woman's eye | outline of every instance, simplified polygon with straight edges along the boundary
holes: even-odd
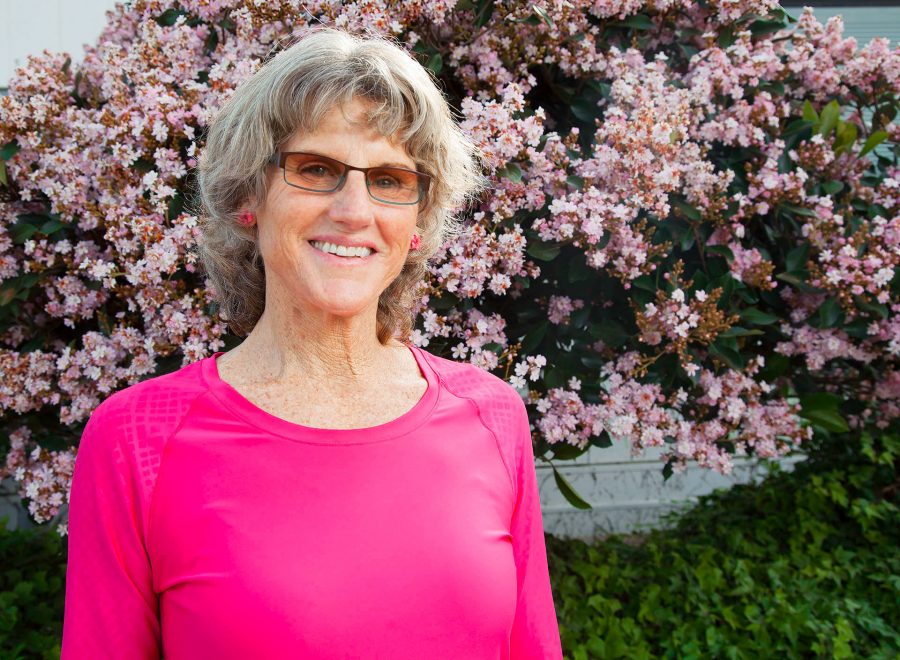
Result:
[[[400,183],[395,178],[388,176],[380,176],[375,179],[375,184],[377,188],[383,189],[387,189],[399,187]]]
[[[323,177],[330,176],[332,173],[329,168],[324,165],[318,164],[309,164],[311,165],[306,165],[299,169],[299,173],[305,176],[316,177]]]

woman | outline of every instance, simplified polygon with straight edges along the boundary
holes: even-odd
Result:
[[[549,579],[527,412],[514,388],[480,368],[436,357],[403,340],[410,332],[415,288],[432,253],[458,228],[449,213],[482,185],[472,145],[462,136],[430,75],[402,49],[379,38],[361,39],[336,30],[316,30],[277,56],[237,90],[210,127],[199,175],[204,224],[199,253],[231,329],[246,338],[240,346],[114,393],[93,412],[80,444],[70,500],[69,551],[62,658],[439,658],[561,658],[560,641]]]

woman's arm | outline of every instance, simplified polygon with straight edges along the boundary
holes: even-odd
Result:
[[[516,396],[518,403],[515,461],[517,492],[516,503],[511,526],[511,531],[517,574],[518,597],[510,644],[511,660],[556,660],[562,658],[561,643],[549,576],[542,519],[532,443],[525,404]]]
[[[124,416],[104,411],[102,404],[91,416],[83,434],[76,457],[69,503],[68,556],[62,650],[61,660],[116,658],[140,659],[160,657],[160,632],[157,597],[153,589],[150,565],[144,542],[144,522],[140,474],[133,446],[128,440],[133,434]]]

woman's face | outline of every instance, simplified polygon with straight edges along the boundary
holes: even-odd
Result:
[[[285,183],[282,170],[270,164],[268,195],[263,205],[257,209],[258,238],[266,272],[267,300],[272,293],[279,300],[309,313],[315,310],[343,317],[356,315],[377,304],[379,296],[401,271],[407,256],[419,209],[418,205],[395,205],[377,201],[369,196],[362,171],[348,171],[344,188],[332,193],[318,193],[292,187]],[[330,157],[356,167],[392,165],[416,170],[415,163],[402,146],[393,143],[364,123],[365,103],[355,101],[342,111],[338,106],[326,114],[315,132],[295,135],[282,147],[282,151],[302,151]],[[319,240],[346,245],[365,244],[375,249],[368,257],[346,257],[325,253],[311,243]]]

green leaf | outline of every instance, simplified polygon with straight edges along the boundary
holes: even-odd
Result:
[[[814,122],[807,119],[798,119],[791,122],[787,125],[782,133],[783,137],[789,137],[793,135],[798,135],[807,130],[811,130],[814,126]]]
[[[753,35],[759,37],[777,32],[785,27],[785,25],[782,21],[772,20],[757,20],[750,24],[750,30]]]
[[[59,218],[58,216],[50,216],[52,217],[40,226],[39,231],[47,236],[51,235],[62,228],[66,226]]]
[[[441,54],[437,52],[430,56],[425,65],[430,71],[436,75],[440,74],[443,68],[443,59]]]
[[[10,304],[14,299],[17,292],[16,288],[6,281],[0,288],[0,306],[5,306]]]
[[[590,280],[597,277],[598,272],[587,265],[585,259],[578,254],[569,261],[568,276],[568,281],[571,283]]]
[[[884,141],[888,137],[888,133],[883,130],[879,130],[872,133],[866,141],[860,153],[860,156],[866,155]]]
[[[553,242],[532,241],[528,245],[526,252],[529,256],[542,261],[551,261],[559,255],[561,248],[560,244]]]
[[[735,34],[733,29],[729,26],[724,28],[720,31],[718,35],[717,40],[719,44],[722,48],[727,48],[734,44],[735,40]]]
[[[174,25],[180,16],[187,16],[187,11],[169,8],[155,19],[159,25],[165,27]]]
[[[574,506],[579,509],[592,509],[591,505],[580,496],[571,485],[556,468],[552,463],[551,465],[556,483],[559,489],[566,499]]]
[[[789,272],[798,272],[804,270],[808,260],[809,244],[805,242],[803,244],[791,250],[786,257],[786,270]]]
[[[760,91],[767,91],[774,97],[782,97],[785,93],[785,86],[783,82],[779,81],[761,81],[759,88]]]
[[[810,122],[814,124],[819,122],[819,117],[809,100],[805,100],[803,105],[802,114],[803,119]]]
[[[521,352],[528,354],[533,352],[540,344],[547,332],[549,325],[549,321],[543,320],[532,327],[526,334],[522,343]]]
[[[696,241],[696,237],[693,231],[689,229],[681,233],[680,239],[679,246],[682,251],[686,252],[691,249]]]
[[[839,408],[841,399],[832,393],[817,393],[800,397],[801,409],[800,416],[829,431],[842,433],[850,430],[846,420],[840,415]]]
[[[553,460],[572,460],[580,456],[584,453],[580,448],[565,442],[552,443],[551,447],[553,451]]]
[[[611,319],[606,319],[598,323],[592,323],[589,327],[589,331],[592,337],[599,339],[612,348],[616,348],[627,342],[631,335],[622,324],[615,320]]]
[[[504,167],[497,170],[497,174],[516,183],[521,181],[523,177],[523,173],[520,167],[515,162],[507,162]]]
[[[713,254],[717,254],[725,257],[729,263],[733,262],[735,258],[733,253],[727,246],[721,245],[713,245],[707,247],[707,252]]]
[[[816,312],[818,319],[820,328],[831,328],[837,326],[844,316],[843,311],[837,299],[838,298],[830,298],[825,300]]]
[[[577,98],[570,105],[570,109],[577,119],[583,122],[593,125],[598,113],[598,107],[596,102],[583,98]]]
[[[866,301],[862,296],[855,296],[855,304],[862,310],[876,315],[882,319],[887,319],[889,312],[887,305],[875,302]]]
[[[844,186],[843,182],[837,181],[829,181],[822,184],[822,188],[825,193],[829,195],[834,195],[843,190]]]
[[[648,275],[641,275],[633,280],[632,283],[636,288],[655,293],[657,290],[655,279]]]
[[[776,278],[790,284],[799,290],[805,293],[809,293],[818,292],[819,290],[806,282],[800,274],[786,272],[782,273],[776,274]]]
[[[9,231],[14,244],[23,244],[28,240],[36,233],[37,233],[39,228],[30,222],[24,221],[20,218],[17,222],[10,226]]]
[[[781,202],[778,206],[783,209],[787,210],[798,215],[809,217],[817,218],[818,217],[814,210],[804,207],[784,202]]]
[[[573,328],[582,329],[585,327],[590,317],[591,311],[592,311],[591,306],[585,304],[585,306],[574,311],[571,316],[570,323]]]
[[[744,369],[745,365],[744,361],[739,352],[722,343],[718,339],[709,346],[710,351],[722,360],[727,366],[736,371],[740,371]]]
[[[837,137],[833,146],[835,151],[838,155],[848,149],[856,141],[858,133],[857,127],[854,123],[839,121],[837,133]]]
[[[765,357],[765,365],[760,369],[759,376],[763,381],[771,381],[785,373],[790,365],[790,361],[788,357],[777,353],[771,353]]]
[[[211,29],[204,44],[204,47],[207,53],[210,54],[214,53],[219,43],[219,35],[217,30]]]
[[[821,113],[818,133],[824,136],[829,136],[832,131],[836,126],[840,116],[840,106],[836,100],[832,100],[824,107]]]
[[[674,474],[673,461],[668,461],[663,468],[662,473],[664,481],[666,481]]]
[[[0,160],[7,161],[11,159],[15,154],[19,152],[21,147],[18,144],[16,140],[12,140],[0,147]]]
[[[536,15],[548,25],[551,29],[554,28],[554,24],[552,20],[545,10],[537,5],[533,5],[532,9]]]
[[[769,325],[779,320],[779,317],[762,311],[755,307],[750,307],[743,309],[740,313],[740,318],[745,321],[754,325]]]
[[[479,28],[485,26],[490,20],[493,14],[494,8],[494,0],[478,0],[475,12],[475,25]]]
[[[5,162],[0,159],[0,185],[4,186],[4,187],[8,186],[8,180]]]
[[[674,200],[674,204],[679,211],[689,219],[698,222],[702,220],[702,216],[699,210],[687,203],[679,200]]]
[[[460,303],[460,299],[450,291],[443,291],[440,297],[432,297],[429,302],[429,306],[436,311],[444,311],[457,308]]]
[[[582,177],[575,175],[569,175],[566,180],[568,184],[572,186],[578,190],[583,190],[585,181]]]
[[[642,14],[636,14],[618,23],[618,25],[623,25],[638,30],[651,30],[655,28],[655,25],[648,15]]]
[[[719,334],[720,337],[731,338],[731,337],[752,336],[765,334],[764,331],[757,329],[749,329],[738,326],[732,326],[731,328]]]

